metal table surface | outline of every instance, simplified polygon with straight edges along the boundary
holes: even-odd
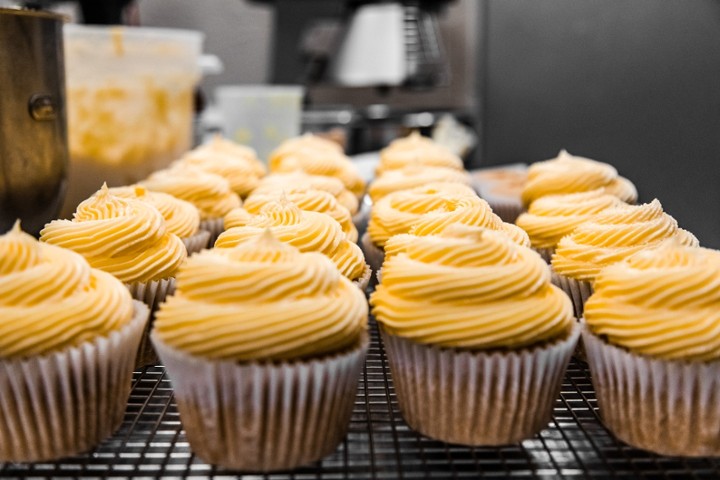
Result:
[[[560,397],[556,400],[552,422],[535,437],[519,444],[496,448],[471,448],[446,444],[426,438],[409,429],[402,418],[397,403],[386,357],[375,323],[371,321],[371,348],[361,377],[348,436],[335,452],[316,464],[283,474],[249,475],[227,471],[206,464],[193,455],[181,425],[169,379],[161,366],[149,367],[135,373],[127,411],[121,429],[92,452],[56,462],[0,465],[0,477],[33,479],[68,478],[134,479],[147,478],[169,478],[326,479],[511,478],[700,478],[720,479],[720,458],[683,459],[659,456],[629,447],[614,439],[599,421],[595,396],[586,364],[573,359],[566,374]]]

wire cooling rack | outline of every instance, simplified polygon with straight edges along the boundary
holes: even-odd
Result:
[[[308,479],[332,479],[505,478],[697,478],[720,479],[720,458],[681,459],[659,456],[623,445],[612,437],[599,421],[595,396],[587,368],[582,362],[572,360],[555,404],[552,422],[535,437],[519,444],[498,448],[466,448],[431,440],[412,431],[403,421],[398,407],[386,357],[375,323],[371,321],[371,346],[359,385],[349,433],[336,452],[314,465],[288,473],[267,475],[245,475],[216,468],[203,462],[193,455],[181,425],[169,379],[162,367],[149,367],[134,374],[132,391],[123,424],[118,432],[90,453],[50,463],[0,465],[0,477],[34,479],[63,478],[137,479],[142,478],[179,478]]]

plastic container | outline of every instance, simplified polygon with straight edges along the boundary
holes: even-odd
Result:
[[[67,217],[72,214],[77,204],[95,192],[105,180],[109,186],[125,185],[141,180],[154,171],[163,168],[191,147],[194,104],[194,89],[201,77],[199,62],[203,38],[200,32],[186,30],[122,27],[92,27],[67,24],[64,29],[66,60],[66,75],[70,164],[68,191],[62,214]]]

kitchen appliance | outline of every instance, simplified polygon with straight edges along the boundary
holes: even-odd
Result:
[[[65,98],[63,45],[62,31],[63,17],[52,13],[20,9],[0,8],[0,233],[7,231],[17,219],[21,220],[23,229],[36,235],[44,224],[58,214],[64,195],[68,161]]]

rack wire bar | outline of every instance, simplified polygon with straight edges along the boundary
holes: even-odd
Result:
[[[132,390],[123,424],[115,434],[91,452],[56,462],[25,464],[0,464],[0,477],[27,479],[91,478],[110,479],[170,478],[211,479],[242,478],[247,479],[300,480],[478,478],[621,478],[720,479],[720,458],[686,459],[660,456],[624,445],[613,437],[600,423],[595,396],[586,364],[573,359],[564,380],[560,397],[555,401],[553,418],[549,425],[535,437],[519,444],[496,448],[469,448],[435,441],[413,432],[401,418],[386,357],[375,322],[370,321],[371,344],[366,364],[361,377],[348,435],[335,453],[313,465],[282,474],[250,475],[224,470],[204,463],[192,453],[181,424],[169,378],[161,366],[149,367],[134,373]]]

